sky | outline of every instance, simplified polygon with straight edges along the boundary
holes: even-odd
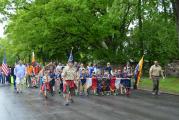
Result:
[[[3,37],[4,29],[3,28],[4,26],[1,22],[0,25],[0,37]]]

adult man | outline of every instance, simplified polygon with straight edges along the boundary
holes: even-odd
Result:
[[[66,106],[69,105],[69,101],[73,102],[72,95],[74,95],[75,90],[76,86],[74,82],[75,79],[76,81],[76,70],[73,65],[73,62],[72,61],[68,61],[68,66],[65,67],[62,74],[63,80],[63,86],[64,84],[63,89],[65,100],[65,104]]]
[[[110,63],[108,61],[107,66],[105,69],[111,76],[112,74],[112,69]]]
[[[59,63],[56,68],[56,71],[58,71],[62,70],[62,65],[63,64]]]
[[[14,71],[15,76],[16,74],[16,81],[17,93],[21,92],[22,94],[23,82],[26,72],[25,64],[24,66],[22,63],[22,61],[19,61],[19,64],[16,65]]]
[[[151,66],[149,73],[150,79],[154,80],[153,81],[153,94],[158,95],[159,95],[159,82],[160,76],[162,76],[164,80],[164,77],[163,72],[161,67],[158,63],[158,61],[154,61],[154,65]]]

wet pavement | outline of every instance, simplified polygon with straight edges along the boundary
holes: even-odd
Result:
[[[78,97],[74,98],[75,102],[69,106],[64,106],[64,102],[63,97],[58,95],[49,97],[47,100],[41,96],[38,95],[38,89],[26,89],[22,94],[18,94],[14,93],[13,88],[8,86],[0,86],[0,120],[179,120],[179,96],[170,95],[166,94],[162,94],[159,96],[153,96],[150,92],[144,91],[134,91],[130,97],[122,96],[100,96]]]

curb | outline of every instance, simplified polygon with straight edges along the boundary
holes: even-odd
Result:
[[[160,91],[160,93],[171,95],[179,96],[179,93],[174,93],[168,92]],[[152,90],[142,88],[138,88],[138,90],[149,91],[147,92],[152,92]]]

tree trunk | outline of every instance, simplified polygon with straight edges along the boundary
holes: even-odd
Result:
[[[176,21],[176,7],[175,0],[171,0],[173,13],[172,18],[173,16],[173,21]]]
[[[179,0],[174,1],[176,2],[176,6],[175,4],[176,8],[176,23],[178,36],[178,48],[179,46]]]
[[[139,31],[139,35],[140,47],[140,51],[141,57],[144,53],[144,47],[143,42],[142,33],[143,29],[142,31],[143,28],[142,23],[142,0],[138,0],[138,17]]]
[[[143,30],[142,15],[142,0],[138,0],[138,15],[137,13],[139,28],[139,35],[138,33],[139,37],[139,41],[140,45],[139,44],[140,48],[140,55],[143,56],[144,54],[144,49],[143,34]],[[136,79],[133,87],[134,89],[138,89],[137,81]]]
[[[162,4],[164,12],[164,16],[166,22],[167,20],[167,13],[166,4],[165,0],[162,0]]]

